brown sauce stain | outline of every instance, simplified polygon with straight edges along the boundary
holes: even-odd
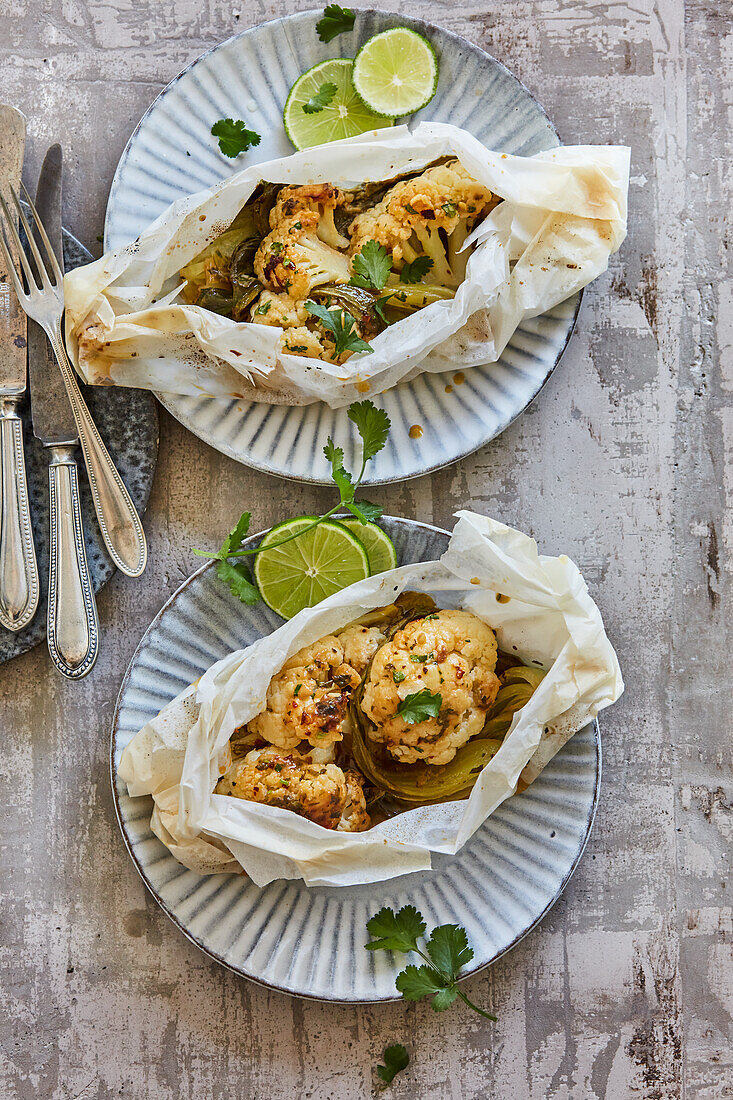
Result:
[[[408,435],[412,439],[418,439],[422,437],[423,433],[423,428],[419,424],[415,424],[410,427]]]
[[[445,393],[449,394],[453,392],[453,386],[449,384],[445,386]]]
[[[462,385],[465,381],[465,374],[462,372],[458,372],[453,375],[453,381],[455,385]]]
[[[370,383],[366,381],[356,383],[356,388],[359,393],[366,393],[370,391]]]
[[[504,604],[510,602],[510,597],[504,594],[496,592],[496,598],[497,602]]]

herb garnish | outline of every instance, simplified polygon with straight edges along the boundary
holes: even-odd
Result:
[[[318,113],[331,103],[338,90],[336,84],[329,82],[320,85],[318,92],[314,95],[303,105],[302,110],[307,114],[313,114]]]
[[[353,258],[352,264],[354,272],[350,281],[351,285],[369,289],[382,290],[386,284],[392,265],[392,260],[386,248],[382,245],[373,240],[368,240]]]
[[[331,335],[335,343],[334,353],[337,357],[345,351],[366,352],[372,352],[373,348],[357,334],[355,318],[348,312],[339,308],[330,311],[324,306],[311,300],[306,300],[305,307],[309,313],[318,318],[322,324]]]
[[[396,684],[403,682],[406,678],[406,674],[400,670],[394,669],[392,673],[393,682]]]
[[[211,126],[211,134],[218,138],[219,148],[224,155],[230,158],[235,158],[240,154],[247,151],[250,147],[259,145],[261,139],[259,134],[246,128],[244,121],[228,118],[219,120]]]
[[[351,9],[332,3],[324,8],[323,17],[316,23],[316,29],[320,40],[327,43],[337,36],[353,29],[355,18],[355,12]]]
[[[407,724],[412,725],[432,717],[434,718],[438,716],[442,702],[442,694],[433,692],[426,688],[418,692],[407,695],[399,704],[396,712]]]
[[[361,466],[356,480],[343,464],[344,449],[335,446],[330,436],[323,450],[332,467],[332,476],[340,496],[339,502],[323,515],[317,517],[300,531],[267,546],[268,551],[291,541],[326,520],[345,507],[363,523],[374,522],[383,514],[381,506],[362,499],[356,500],[356,494],[362,482],[367,463],[384,447],[391,426],[388,414],[367,399],[351,404],[348,409],[348,417],[356,427],[362,442]],[[250,524],[250,512],[244,512],[234,529],[227,537],[217,553],[193,549],[194,555],[216,560],[218,577],[228,584],[233,594],[245,603],[252,604],[259,600],[259,591],[252,581],[248,568],[242,559],[260,552],[259,548],[241,549]]]
[[[271,307],[272,303],[271,301],[267,301],[260,304],[255,310],[255,314],[260,315],[264,315],[268,313]]]
[[[409,965],[397,975],[395,983],[397,989],[406,1000],[418,1000],[425,996],[431,996],[433,1009],[439,1012],[445,1010],[458,998],[483,1017],[496,1021],[496,1017],[472,1003],[457,985],[460,969],[473,958],[474,953],[468,942],[466,931],[461,926],[448,924],[435,927],[422,949],[418,944],[418,940],[425,937],[426,923],[415,907],[407,905],[397,912],[385,907],[367,921],[367,929],[374,938],[366,944],[368,950],[389,950],[403,953],[416,952],[426,961],[421,966]]]
[[[409,1063],[409,1056],[405,1047],[401,1044],[393,1044],[385,1048],[383,1054],[384,1064],[377,1065],[377,1072],[382,1081],[388,1084],[392,1082],[397,1073],[405,1069]]]
[[[433,260],[427,256],[418,256],[412,263],[408,263],[404,265],[400,273],[400,282],[412,285],[419,283],[424,276],[433,268],[434,264]]]

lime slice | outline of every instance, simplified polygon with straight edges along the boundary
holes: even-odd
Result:
[[[354,136],[374,129],[392,126],[392,120],[381,117],[370,111],[356,93],[352,79],[353,59],[329,59],[314,66],[298,78],[289,92],[283,115],[284,127],[289,138],[298,150]],[[315,113],[306,113],[303,108],[311,98],[317,95],[324,84],[333,84],[337,89],[330,103]]]
[[[264,602],[274,611],[287,620],[304,608],[313,606],[331,594],[370,575],[369,560],[365,549],[360,540],[339,523],[327,521],[305,530],[315,517],[305,516],[283,522],[272,528],[259,545],[265,547],[302,531],[302,535],[279,547],[261,552],[255,556],[254,576]]]
[[[438,60],[432,45],[421,35],[405,27],[396,27],[373,36],[360,49],[354,62],[353,82],[357,92],[366,106],[377,115],[393,118],[413,113],[427,105],[436,93],[438,79]]]
[[[397,556],[393,542],[381,528],[373,523],[362,524],[355,516],[341,517],[338,521],[356,536],[363,545],[367,553],[371,576],[394,568],[397,564]]]

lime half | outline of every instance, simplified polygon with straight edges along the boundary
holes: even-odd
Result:
[[[380,527],[373,523],[362,524],[358,518],[352,516],[340,518],[339,522],[356,536],[363,545],[367,553],[371,574],[374,575],[395,568],[397,564],[397,556],[393,542],[389,537]]]
[[[392,120],[381,117],[369,110],[357,94],[352,79],[353,59],[329,59],[314,66],[298,78],[290,90],[284,109],[283,120],[286,134],[298,150],[354,136],[374,129],[392,126]],[[314,113],[308,113],[302,109],[327,84],[335,85],[336,91],[328,104]]]
[[[438,79],[438,62],[434,48],[423,36],[405,27],[396,27],[373,36],[360,49],[354,62],[353,82],[357,92],[366,106],[377,115],[393,118],[413,113],[427,105],[436,93]]]
[[[362,542],[339,523],[328,521],[306,530],[316,517],[305,516],[283,522],[273,527],[263,539],[260,545],[264,550],[255,556],[254,576],[264,602],[274,611],[288,620],[304,608],[313,606],[331,594],[370,575],[369,559]],[[291,536],[298,536],[281,546],[266,550],[268,546]]]

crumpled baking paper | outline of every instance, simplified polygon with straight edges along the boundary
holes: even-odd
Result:
[[[167,393],[249,399],[284,404],[305,404],[322,400],[335,409],[369,393],[375,395],[419,374],[495,362],[521,321],[545,312],[575,293],[606,269],[609,256],[618,249],[626,233],[629,148],[608,146],[561,147],[525,158],[490,151],[466,131],[447,124],[420,123],[412,133],[404,126],[386,128],[248,167],[209,189],[176,202],[131,244],[65,276],[66,341],[77,370],[90,383],[139,387]],[[469,240],[479,242],[468,263],[467,275],[453,300],[435,303],[397,323],[371,341],[373,352],[354,355],[342,366],[280,351],[280,328],[236,322],[179,300],[179,270],[231,222],[261,180],[293,184],[328,182],[347,188],[367,180],[383,180],[426,165],[444,154],[455,154],[472,176],[505,199],[477,226]]]
[[[533,539],[493,519],[461,511],[447,550],[440,560],[401,567],[355,584],[294,617],[270,635],[218,661],[138,732],[123,752],[118,771],[132,796],[152,795],[155,805],[150,827],[179,861],[200,874],[244,870],[260,887],[278,878],[301,878],[309,885],[343,886],[383,880],[431,867],[431,852],[455,854],[499,804],[532,781],[568,739],[620,696],[624,686],[616,655],[606,635],[599,612],[576,565],[565,556],[542,556]],[[264,709],[269,681],[292,654],[376,607],[390,603],[405,589],[429,592],[441,607],[460,607],[481,617],[497,632],[499,646],[528,662],[537,660],[549,671],[527,705],[518,713],[499,751],[484,768],[468,800],[413,809],[361,833],[330,831],[287,810],[212,793],[229,757],[228,742],[232,732]],[[510,600],[497,602],[497,592]]]

